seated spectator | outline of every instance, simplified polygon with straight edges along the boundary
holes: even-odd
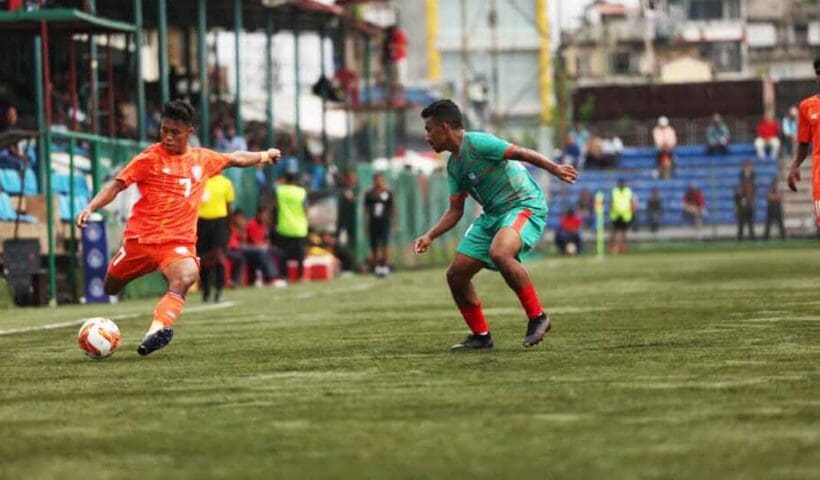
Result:
[[[254,283],[256,278],[256,271],[261,269],[264,283],[270,283],[276,276],[276,271],[270,253],[268,234],[268,212],[260,207],[255,217],[248,221],[246,225],[246,244],[243,250],[248,266],[251,282]]]
[[[27,163],[27,158],[24,152],[16,142],[4,148],[0,149],[0,168],[7,168],[19,171],[23,170]],[[0,133],[19,130],[18,117],[16,106],[10,105],[5,110],[3,116],[3,123],[0,129]]]
[[[581,150],[578,146],[572,134],[568,134],[562,151],[562,163],[566,165],[572,165],[580,170],[582,168],[581,161]]]
[[[622,140],[616,135],[611,135],[613,136],[604,138],[601,143],[602,161],[602,166],[606,168],[613,168],[617,166],[624,148]]]
[[[334,232],[330,231],[326,231],[321,234],[321,247],[330,252],[340,261],[341,269],[343,273],[347,272],[351,272],[355,270],[355,261],[352,252],[347,248],[340,245]]]
[[[683,210],[682,214],[684,219],[693,223],[697,232],[700,232],[702,225],[703,218],[705,215],[706,209],[705,198],[701,189],[692,184],[690,184],[683,198]]]
[[[669,121],[666,116],[659,117],[657,126],[653,130],[653,137],[657,152],[657,171],[660,178],[666,179],[670,178],[674,167],[674,149],[677,144],[677,136],[675,130],[669,125]]]
[[[582,252],[582,219],[576,212],[574,208],[569,208],[560,219],[560,224],[555,235],[555,242],[558,249],[562,254],[572,255]]]
[[[648,221],[651,232],[655,233],[659,230],[664,210],[662,198],[660,194],[658,187],[652,189],[650,196],[647,202],[647,209]]]
[[[771,115],[767,114],[762,121],[758,124],[756,129],[757,135],[754,143],[757,153],[758,158],[763,159],[767,158],[766,154],[766,148],[768,147],[770,151],[770,155],[768,158],[777,159],[779,154],[780,145],[779,132],[779,127],[775,119]]]
[[[781,131],[787,154],[791,157],[796,140],[797,132],[797,125],[798,107],[793,105],[790,108],[788,112],[783,118],[781,124]]]
[[[715,113],[712,119],[706,130],[707,152],[708,155],[726,155],[728,152],[728,148],[730,141],[730,132],[728,127],[722,119],[720,114]]]
[[[242,272],[246,262],[245,254],[242,250],[243,243],[247,236],[245,227],[246,223],[246,219],[242,210],[238,209],[232,212],[230,218],[230,232],[226,252],[226,256],[230,265],[231,278],[228,287],[235,288],[242,284]]]
[[[594,169],[603,168],[604,164],[605,164],[603,154],[603,146],[600,137],[599,137],[593,133],[589,135],[586,145],[585,162],[587,168]]]

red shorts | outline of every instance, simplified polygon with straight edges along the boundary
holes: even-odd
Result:
[[[162,270],[168,265],[178,260],[192,258],[196,261],[198,269],[200,263],[196,253],[195,244],[177,243],[147,244],[140,244],[137,239],[125,239],[123,245],[112,258],[107,271],[107,275],[122,280],[130,280],[152,272],[158,269]]]

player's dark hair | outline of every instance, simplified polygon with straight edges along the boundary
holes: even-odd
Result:
[[[463,128],[462,114],[458,106],[452,101],[448,99],[441,100],[438,100],[427,106],[421,113],[421,117],[424,119],[431,118],[435,121],[448,124],[453,128],[459,129]]]
[[[295,173],[291,172],[288,172],[284,174],[284,180],[288,183],[295,183],[297,179],[297,177]]]
[[[817,57],[814,61],[813,65],[816,73],[820,73],[820,57]]]
[[[161,116],[163,118],[181,121],[189,125],[192,125],[194,121],[194,108],[186,101],[178,99],[167,102],[164,104]]]

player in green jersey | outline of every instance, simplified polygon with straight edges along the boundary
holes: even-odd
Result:
[[[471,195],[485,210],[469,228],[458,246],[455,258],[447,270],[447,281],[455,301],[472,333],[462,342],[452,346],[450,350],[484,349],[493,347],[493,340],[471,280],[483,267],[499,270],[509,287],[516,293],[529,319],[523,342],[524,347],[531,347],[539,343],[550,329],[550,316],[543,310],[527,271],[520,261],[539,239],[547,220],[547,206],[543,193],[523,165],[511,160],[519,160],[543,169],[565,182],[574,183],[578,174],[575,168],[569,165],[558,165],[540,153],[514,145],[487,133],[465,132],[459,107],[450,100],[439,100],[422,110],[428,142],[436,152],[451,151],[447,166],[451,204],[436,225],[415,241],[416,253],[424,253],[434,239],[453,228],[463,215],[466,196]]]

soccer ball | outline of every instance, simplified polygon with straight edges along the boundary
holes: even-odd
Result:
[[[91,318],[84,322],[79,331],[77,339],[80,347],[87,356],[97,360],[106,358],[111,356],[120,345],[121,335],[118,327],[112,320],[105,318],[98,317],[96,318]]]

